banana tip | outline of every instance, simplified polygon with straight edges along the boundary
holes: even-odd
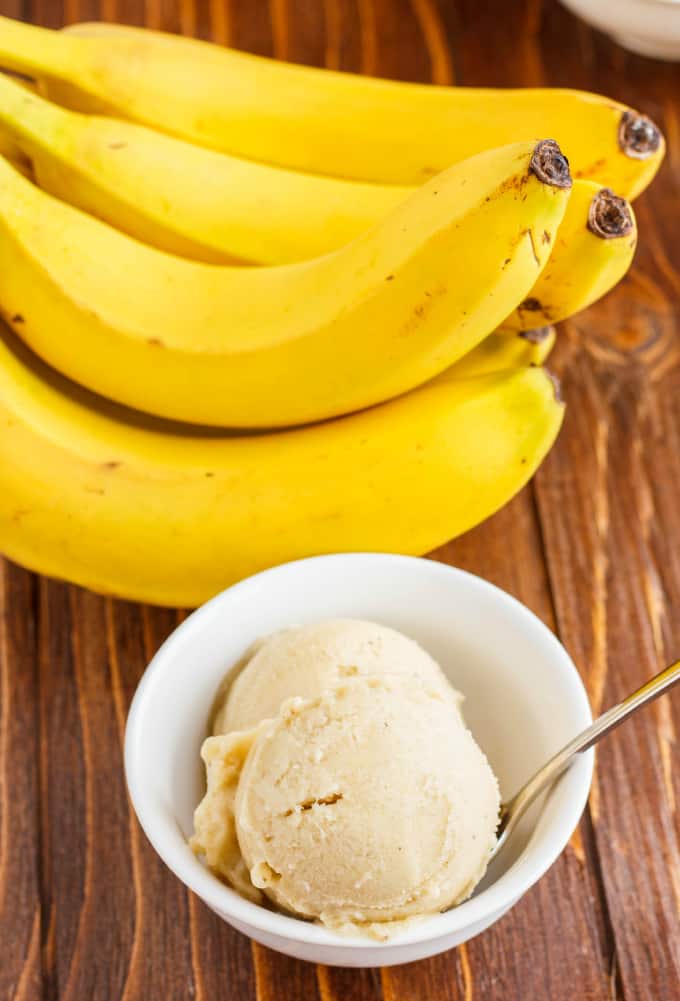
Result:
[[[625,110],[621,116],[618,133],[618,140],[620,148],[625,155],[633,159],[644,160],[654,155],[662,145],[662,133],[658,126],[649,118],[631,110]]]
[[[556,188],[569,189],[572,185],[569,162],[562,152],[557,142],[551,139],[546,139],[537,143],[532,154],[529,170],[542,182]]]
[[[530,343],[539,345],[544,342],[554,331],[554,326],[547,325],[525,330],[519,331],[519,336]]]
[[[562,392],[561,383],[559,379],[551,370],[544,368],[546,374],[552,384],[555,401],[560,404],[564,404],[565,402]]]
[[[616,195],[608,188],[602,188],[593,198],[590,203],[587,227],[594,235],[603,239],[613,239],[628,236],[634,229],[634,221],[631,207],[625,199]]]

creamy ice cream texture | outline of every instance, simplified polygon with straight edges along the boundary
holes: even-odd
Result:
[[[483,874],[494,842],[499,806],[498,786],[487,760],[460,718],[459,700],[435,662],[404,636],[412,668],[376,670],[381,660],[343,665],[358,668],[346,676],[327,666],[334,658],[309,659],[295,665],[290,675],[292,686],[304,685],[305,698],[294,693],[277,670],[277,695],[267,689],[262,654],[268,644],[260,647],[260,665],[252,675],[267,695],[268,718],[255,720],[256,726],[207,738],[201,751],[207,768],[208,789],[195,814],[194,850],[204,855],[210,869],[252,900],[262,902],[264,895],[279,907],[298,916],[321,921],[331,928],[385,938],[409,920],[445,909],[466,898]],[[253,722],[254,702],[240,700],[247,686],[243,685],[237,704],[244,715],[231,717]],[[281,633],[268,643],[279,643],[284,635],[292,660],[293,636]],[[370,636],[369,624],[360,623],[365,640]],[[238,679],[243,679],[257,657],[256,653]],[[330,622],[317,627],[333,635]],[[272,708],[280,692],[284,701]]]
[[[264,719],[275,716],[283,702],[292,697],[314,697],[353,677],[369,675],[412,676],[427,682],[444,686],[454,700],[460,703],[463,699],[450,685],[436,661],[414,641],[395,630],[378,624],[357,620],[337,619],[280,631],[257,645],[218,705],[212,728],[215,734],[251,728]]]

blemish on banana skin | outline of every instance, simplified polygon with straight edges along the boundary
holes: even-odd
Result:
[[[531,246],[532,253],[536,264],[540,267],[542,262],[537,251],[534,232],[531,228],[523,228],[513,240],[510,248],[513,252],[521,243],[524,238],[528,236]],[[512,262],[513,257],[507,257],[500,268],[503,270]],[[542,238],[544,243],[546,242],[546,234],[550,242],[550,236],[549,231],[545,230]]]
[[[416,303],[413,308],[410,316],[402,328],[402,333],[407,335],[418,329],[418,328],[432,308],[437,298],[447,294],[448,290],[447,286],[442,283],[429,290],[425,290],[423,294],[425,299]]]
[[[533,229],[529,228],[523,231],[523,235],[528,235],[530,243],[532,252],[536,265],[540,267],[541,265],[541,261],[536,248],[535,238],[534,234]]]
[[[504,179],[495,190],[485,197],[484,201],[487,204],[497,200],[508,192],[515,191],[518,195],[523,196],[530,176],[525,172],[521,172],[510,176]]]
[[[601,175],[606,167],[606,160],[601,158],[586,166],[579,169],[574,173],[574,177],[580,179],[587,179],[592,177],[595,175]]]

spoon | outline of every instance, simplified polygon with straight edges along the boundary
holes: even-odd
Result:
[[[501,804],[496,846],[492,850],[491,857],[496,856],[523,815],[539,794],[548,786],[554,783],[573,763],[575,758],[587,750],[641,707],[663,694],[680,681],[680,661],[676,661],[622,701],[604,713],[560,750],[527,781],[512,798]]]

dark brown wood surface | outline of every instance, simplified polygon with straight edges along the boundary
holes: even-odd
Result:
[[[465,946],[428,961],[384,970],[359,971],[319,968],[275,955],[230,930],[182,887],[153,854],[130,811],[122,775],[122,740],[127,707],[147,661],[181,614],[104,599],[3,564],[0,578],[0,1001],[166,1001],[195,998],[199,1001],[535,1001],[678,1001],[680,995],[680,782],[676,736],[680,721],[680,698],[661,700],[602,744],[591,805],[568,849],[546,877],[498,925]],[[63,0],[0,0],[1,12],[51,26],[82,19],[119,20],[191,34],[277,57],[397,78],[492,85],[565,85],[600,90],[649,112],[664,127],[670,146],[668,160],[653,188],[636,204],[642,239],[635,266],[616,294],[562,327],[553,365],[561,376],[569,412],[561,438],[533,484],[495,518],[434,554],[436,558],[476,571],[518,596],[557,632],[583,671],[595,709],[619,698],[680,651],[680,80],[680,67],[629,55],[576,20],[553,0]]]

